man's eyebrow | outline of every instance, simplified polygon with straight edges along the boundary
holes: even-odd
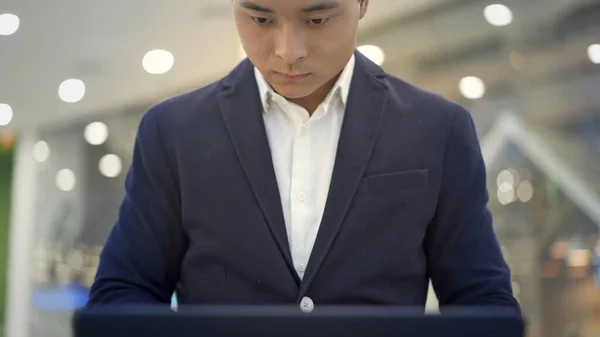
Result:
[[[307,13],[309,12],[313,12],[324,11],[334,9],[340,7],[340,3],[337,1],[333,0],[329,0],[327,1],[321,1],[315,4],[308,7],[302,9],[301,12]]]
[[[335,0],[324,0],[305,8],[301,9],[301,12],[306,13],[324,11],[338,8],[341,4]],[[273,13],[274,11],[261,5],[255,3],[251,1],[243,1],[240,6],[247,9],[259,12],[269,13]]]
[[[250,1],[245,1],[241,3],[240,6],[247,9],[259,12],[272,13],[273,13],[273,10],[270,9],[262,6],[258,4],[254,3]]]

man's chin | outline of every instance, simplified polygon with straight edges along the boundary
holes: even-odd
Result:
[[[311,90],[308,88],[295,85],[273,86],[273,89],[280,95],[286,98],[291,99],[297,99],[306,97],[311,95],[316,90]]]

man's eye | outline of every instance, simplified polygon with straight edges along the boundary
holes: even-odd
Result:
[[[256,17],[251,17],[252,20],[257,24],[262,25],[266,25],[270,23],[270,20],[266,19],[268,18]]]
[[[329,18],[319,18],[315,19],[311,19],[309,22],[310,24],[318,26],[323,25],[329,21]]]

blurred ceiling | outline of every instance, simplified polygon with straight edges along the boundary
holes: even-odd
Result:
[[[118,1],[114,0],[94,1],[58,0],[50,2],[38,2],[23,0],[4,0],[0,6],[0,13],[7,12],[20,15],[21,27],[13,36],[0,36],[0,103],[9,103],[13,108],[15,116],[9,128],[41,124],[56,124],[98,113],[119,111],[144,102],[151,103],[173,94],[196,87],[222,76],[240,60],[241,52],[232,20],[230,0],[178,0],[176,7],[163,0]],[[494,1],[485,0],[371,0],[368,16],[361,23],[360,44],[373,44],[382,48],[387,56],[384,66],[388,71],[418,85],[464,104],[482,119],[487,111],[490,122],[498,112],[507,110],[519,113],[536,123],[557,125],[569,123],[578,116],[595,115],[600,109],[600,66],[590,62],[585,49],[591,44],[600,42],[600,0],[502,0],[514,13],[514,22],[507,27],[494,27],[484,20],[483,9]],[[175,66],[164,75],[149,75],[141,65],[142,56],[151,49],[167,49],[175,55]],[[58,85],[67,78],[80,78],[86,83],[86,95],[82,101],[72,104],[62,102],[57,95]],[[484,99],[468,101],[459,94],[458,83],[463,76],[477,76],[486,83],[487,91]]]
[[[360,42],[378,45],[386,51],[386,70],[415,84],[465,104],[473,111],[490,111],[494,113],[509,110],[521,113],[528,119],[541,124],[560,124],[580,115],[597,114],[600,107],[600,65],[593,64],[588,58],[587,46],[600,43],[600,0],[504,0],[500,2],[512,10],[514,18],[513,23],[504,27],[494,27],[485,20],[483,14],[484,8],[494,2],[483,0],[451,0],[432,8],[413,13],[381,25],[363,34]],[[482,100],[469,102],[460,97],[458,82],[463,76],[477,76],[483,80],[487,88],[486,96]]]
[[[14,111],[13,122],[4,129],[43,124],[57,124],[91,114],[120,110],[140,102],[152,102],[174,93],[201,85],[223,75],[240,60],[241,51],[232,22],[230,0],[179,0],[175,3],[162,0],[119,1],[115,0],[93,1],[69,0],[42,1],[20,0],[3,0],[0,4],[0,13],[13,13],[20,17],[20,28],[13,36],[0,36],[0,103],[8,103]],[[447,1],[443,0],[372,0],[366,20],[362,21],[362,29],[375,29],[381,23]],[[154,49],[166,49],[175,55],[175,65],[167,74],[151,75],[145,72],[141,62],[145,53]],[[86,86],[86,96],[79,102],[70,104],[61,101],[58,96],[58,85],[68,78],[82,79]]]

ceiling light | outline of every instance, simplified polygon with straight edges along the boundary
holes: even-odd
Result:
[[[486,90],[484,82],[480,78],[472,76],[468,76],[461,79],[459,85],[459,89],[461,93],[465,98],[470,99],[479,99],[483,97]]]
[[[564,259],[567,255],[569,248],[568,243],[565,241],[555,241],[550,248],[550,254],[551,258],[557,260]]]
[[[76,79],[68,79],[64,81],[59,85],[58,93],[61,100],[68,103],[75,103],[79,101],[84,97],[86,89],[85,85],[82,80]]]
[[[515,175],[511,172],[512,171],[507,169],[500,172],[497,177],[497,184],[498,186],[502,186],[503,184],[507,184],[511,186],[515,186],[516,178]]]
[[[102,175],[106,177],[112,178],[116,177],[121,173],[122,167],[122,162],[120,158],[116,155],[112,154],[108,154],[103,156],[99,162],[99,169]]]
[[[583,267],[587,266],[590,262],[591,258],[591,251],[587,249],[577,249],[570,252],[568,257],[567,260],[567,264],[571,267]]]
[[[378,65],[382,65],[384,63],[385,59],[385,55],[382,49],[376,46],[372,45],[362,45],[357,48],[359,52],[360,52],[366,57],[370,60]]]
[[[497,197],[499,202],[503,205],[507,205],[515,201],[515,192],[513,188],[503,190],[499,188],[497,192]]]
[[[55,183],[58,188],[63,191],[72,191],[74,188],[76,184],[76,179],[75,175],[72,170],[67,169],[63,169],[59,171],[55,177]]]
[[[144,57],[142,63],[143,67],[148,73],[153,74],[163,74],[171,70],[174,64],[174,58],[173,54],[168,51],[164,50],[152,50],[147,53]]]
[[[6,104],[0,103],[0,126],[5,126],[9,124],[12,120],[13,116],[13,111],[10,105]]]
[[[513,14],[511,10],[507,6],[500,4],[494,4],[487,6],[484,10],[484,16],[487,22],[494,26],[506,26],[513,22]]]
[[[87,125],[84,131],[84,137],[89,144],[94,145],[101,145],[107,140],[108,136],[108,128],[105,123],[99,122],[94,122]]]
[[[592,62],[596,64],[600,64],[600,44],[593,44],[588,47],[588,56],[591,61]]]
[[[33,156],[35,160],[41,163],[47,161],[49,157],[50,151],[48,144],[44,141],[39,141],[34,145],[33,150]]]
[[[522,181],[517,188],[517,196],[519,200],[523,203],[527,203],[528,202],[533,198],[534,194],[534,189],[532,183],[528,181]]]
[[[20,24],[20,20],[18,16],[11,14],[5,13],[7,14],[0,14],[0,35],[2,35],[6,36],[14,34],[18,29]]]

